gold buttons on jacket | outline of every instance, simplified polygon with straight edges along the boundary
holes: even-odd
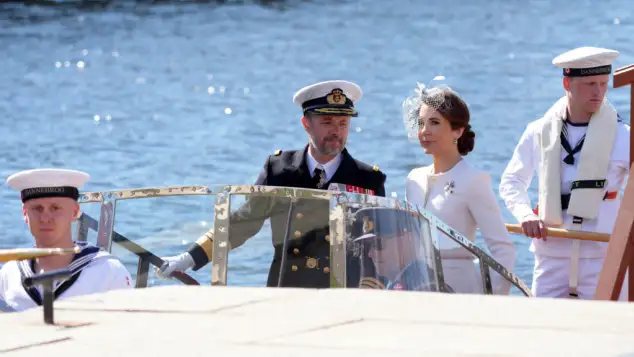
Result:
[[[295,230],[294,236],[297,238],[301,237],[301,233],[298,229],[296,232]]]
[[[316,267],[317,267],[317,259],[311,257],[307,259],[306,264],[307,267],[312,269]]]
[[[330,241],[330,237],[331,236],[327,235],[324,237],[325,241],[329,242]]]
[[[325,267],[323,270],[324,273],[329,273],[329,267]]]
[[[296,255],[300,253],[298,252],[300,252],[298,248],[294,248],[293,253]]]
[[[303,218],[303,214],[300,212],[301,213],[297,213],[296,216],[297,219],[301,219]]]
[[[297,271],[298,269],[299,268],[295,265],[292,265],[291,269],[293,270],[291,271]]]

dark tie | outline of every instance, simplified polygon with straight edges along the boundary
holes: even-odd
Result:
[[[316,167],[314,171],[313,182],[314,183],[316,188],[320,189],[324,188],[327,182],[327,180],[325,170],[319,167]]]
[[[567,139],[567,131],[565,130],[565,126],[560,135],[560,138],[562,146],[567,154],[563,161],[569,165],[574,165],[574,154],[580,152],[583,146],[585,139],[585,134],[582,138],[577,144],[574,149],[571,146]]]

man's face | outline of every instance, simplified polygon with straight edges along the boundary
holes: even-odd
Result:
[[[605,74],[606,75],[600,75],[584,77],[564,78],[564,86],[572,106],[591,114],[598,111],[605,96],[608,89],[609,75]]]
[[[324,115],[316,115],[312,114],[308,117],[302,118],[302,122],[313,146],[321,155],[335,155],[341,152],[345,147],[349,130],[349,127],[351,116]]]
[[[383,236],[375,238],[368,242],[369,246],[368,255],[373,261],[376,266],[377,274],[384,276],[391,280],[395,278],[408,263],[412,259],[411,255],[416,253],[413,250],[412,234],[405,234],[390,236]]]
[[[77,219],[79,211],[79,204],[74,200],[70,198],[58,197],[48,197],[28,200],[23,205],[23,214],[31,232],[35,239],[38,247],[58,247],[71,233],[72,222]]]

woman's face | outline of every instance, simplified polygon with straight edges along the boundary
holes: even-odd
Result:
[[[432,107],[422,104],[420,111],[418,125],[418,135],[419,141],[423,149],[426,154],[434,155],[441,154],[450,150],[456,150],[456,140],[461,136],[464,129],[460,128],[456,130],[452,129],[449,121],[436,110]]]

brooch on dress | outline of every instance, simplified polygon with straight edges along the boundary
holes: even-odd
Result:
[[[455,183],[452,179],[451,181],[447,182],[444,189],[446,194],[452,194],[455,187]]]

